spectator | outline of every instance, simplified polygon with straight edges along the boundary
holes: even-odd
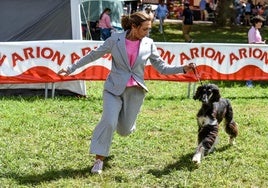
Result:
[[[200,0],[199,5],[201,20],[203,21],[207,20],[207,15],[206,4],[207,4],[206,0]]]
[[[97,22],[89,22],[90,32],[92,41],[93,40],[100,40],[100,34],[99,21],[95,21]]]
[[[150,5],[145,8],[145,12],[150,16],[151,20],[151,24],[153,24],[154,20],[154,16],[155,18],[153,11],[152,13],[152,8]],[[151,31],[151,28],[148,34],[148,38]]]
[[[183,19],[182,30],[185,41],[185,42],[189,42],[192,43],[193,41],[193,40],[190,36],[191,26],[192,28],[193,22],[193,18],[194,20],[192,9],[191,11],[189,2],[185,2],[184,6],[183,15],[182,13]]]
[[[101,39],[104,40],[105,40],[111,36],[111,34],[113,27],[111,26],[111,22],[110,17],[111,9],[109,8],[105,8],[101,15],[100,14],[99,26],[101,34]]]
[[[246,2],[245,11],[245,23],[244,24],[248,26],[250,25],[250,17],[251,19],[253,5],[251,0],[248,0],[247,4]]]
[[[265,5],[264,7],[264,11],[262,16],[263,16],[265,20],[264,24],[267,25],[268,25],[268,5]]]
[[[259,31],[259,30],[262,26],[262,25],[265,20],[264,18],[258,15],[254,17],[253,16],[252,23],[252,27],[249,29],[248,34],[248,43],[251,44],[265,44],[266,42],[267,41],[263,40],[261,35]],[[253,84],[251,80],[248,80],[246,83],[247,86],[249,87],[253,87]]]
[[[259,31],[259,30],[262,26],[262,25],[265,20],[262,16],[258,15],[254,17],[253,16],[252,22],[252,26],[248,32],[248,43],[252,44],[256,43],[254,44],[265,44],[266,41],[261,39],[263,38],[262,37]]]
[[[145,9],[144,9],[147,14],[151,17],[152,23],[154,22],[154,12],[153,14],[151,5],[147,5],[149,6],[145,7]]]
[[[162,33],[163,33],[163,27],[164,21],[168,15],[169,13],[169,12],[165,3],[164,0],[160,0],[159,3],[160,1],[159,6],[158,4],[156,11],[155,9],[156,16],[159,20],[159,32]]]

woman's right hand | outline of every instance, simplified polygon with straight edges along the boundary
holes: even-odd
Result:
[[[61,69],[57,74],[61,75],[62,73],[63,75],[64,76],[68,76],[70,74],[69,71],[65,70],[66,69]]]

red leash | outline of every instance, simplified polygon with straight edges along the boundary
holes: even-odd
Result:
[[[197,79],[200,83],[202,86],[203,84],[201,80],[201,78],[196,67],[197,67],[195,63],[192,63],[194,67],[193,66],[193,71]]]

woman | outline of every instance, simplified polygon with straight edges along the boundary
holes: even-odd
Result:
[[[248,32],[248,43],[253,44],[255,43],[260,44],[265,44],[265,40],[262,40],[262,37],[259,31],[260,28],[262,27],[263,23],[265,20],[264,18],[258,15],[254,17],[253,16],[252,22],[252,26]]]
[[[264,18],[258,15],[254,17],[253,16],[252,23],[252,27],[249,29],[248,34],[248,43],[251,44],[265,44],[266,42],[267,41],[263,40],[259,30],[262,26],[262,25],[265,20]],[[252,86],[253,88],[253,84],[251,80],[249,80],[246,82],[246,86],[251,88]]]
[[[100,16],[99,25],[99,26],[101,33],[101,38],[102,40],[106,40],[107,38],[111,36],[111,32],[113,28],[111,25],[111,23],[110,16],[109,16],[111,12],[111,9],[107,8],[106,7]]]
[[[95,162],[91,171],[93,173],[101,173],[103,168],[103,159],[108,156],[113,136],[114,131],[123,136],[127,136],[135,130],[136,126],[136,120],[145,96],[146,91],[148,90],[144,82],[144,71],[147,60],[150,60],[153,67],[163,74],[170,74],[185,73],[193,69],[193,64],[182,66],[173,66],[166,63],[164,61],[160,56],[154,43],[153,40],[147,37],[148,33],[151,28],[151,19],[149,15],[143,11],[140,12],[136,12],[128,16],[123,16],[121,22],[122,27],[125,31],[121,33],[115,33],[110,37],[100,46],[97,49],[93,50],[74,64],[67,67],[67,69],[61,69],[59,73],[67,76],[73,72],[78,68],[83,66],[100,58],[107,53],[111,53],[112,57],[112,63],[111,70],[104,85],[103,98],[103,112],[102,117],[95,129],[91,140],[90,153],[95,154]]]

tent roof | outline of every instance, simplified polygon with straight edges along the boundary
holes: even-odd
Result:
[[[1,0],[0,12],[1,12],[0,22],[3,27],[0,31],[0,41],[14,41],[37,40],[68,39],[72,38],[72,29],[70,6],[70,0],[26,0],[23,1],[19,0]]]

